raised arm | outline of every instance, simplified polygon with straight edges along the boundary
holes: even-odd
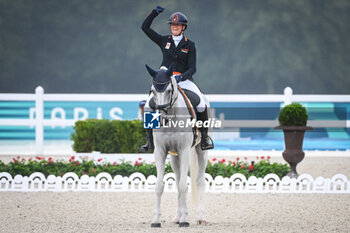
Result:
[[[147,17],[144,21],[141,27],[141,28],[146,35],[159,46],[161,46],[162,36],[156,32],[152,29],[150,27],[155,17],[159,15],[160,13],[164,11],[164,8],[157,6],[156,8],[152,10],[152,11]]]

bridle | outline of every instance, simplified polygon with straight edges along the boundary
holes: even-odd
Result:
[[[166,114],[167,112],[171,107],[172,109],[172,107],[176,101],[178,97],[178,93],[174,99],[173,98],[174,90],[174,86],[171,80],[170,78],[170,80],[162,83],[157,82],[153,80],[153,84],[154,83],[158,85],[165,85],[170,83],[172,88],[170,89],[172,90],[171,93],[171,98],[169,102],[165,104],[161,105],[159,105],[155,103],[155,109],[157,109],[165,112]]]

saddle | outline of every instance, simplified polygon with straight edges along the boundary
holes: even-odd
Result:
[[[180,89],[182,88],[178,87],[180,91],[181,92],[180,93],[185,94],[184,98],[186,99],[186,95],[187,97],[190,101],[191,105],[192,103],[193,108],[197,108],[197,106],[198,106],[200,102],[200,98],[196,93],[191,91],[187,89]],[[187,106],[188,108],[191,106]],[[183,91],[182,93],[181,90]],[[186,103],[187,105],[187,102]]]

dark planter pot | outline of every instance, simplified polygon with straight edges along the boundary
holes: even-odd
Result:
[[[297,164],[303,160],[305,155],[302,148],[303,147],[303,143],[304,135],[306,130],[310,130],[314,129],[312,127],[304,126],[277,126],[279,127],[275,127],[275,129],[282,129],[284,133],[285,146],[285,150],[282,154],[285,161],[289,163],[291,170],[287,175],[288,176],[292,178],[297,178],[298,176],[296,169]]]

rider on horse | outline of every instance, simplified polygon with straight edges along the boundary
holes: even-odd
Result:
[[[161,66],[169,67],[173,63],[173,74],[178,84],[183,89],[187,89],[199,95],[200,101],[196,108],[197,120],[204,122],[208,120],[208,112],[204,97],[198,87],[194,84],[192,75],[196,72],[196,52],[195,43],[191,41],[184,36],[184,31],[187,29],[188,21],[187,17],[181,12],[176,12],[171,15],[168,22],[170,25],[171,35],[163,36],[159,34],[152,29],[150,27],[154,18],[164,11],[164,8],[157,6],[148,16],[144,21],[142,25],[142,29],[147,36],[160,47],[163,55],[163,60]],[[214,149],[213,143],[208,134],[208,128],[204,127],[200,127],[201,137],[201,146],[202,150]],[[141,147],[141,152],[148,152],[154,149],[152,130],[147,130],[147,136],[148,140],[146,144]],[[149,109],[149,98],[144,109]]]

